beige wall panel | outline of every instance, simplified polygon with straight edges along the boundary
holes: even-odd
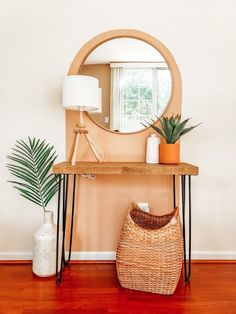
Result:
[[[84,179],[79,179],[79,198],[77,202],[77,223],[75,229],[76,234],[73,249],[77,251],[108,251],[115,250],[119,236],[120,231],[128,205],[131,201],[142,202],[149,202],[155,213],[160,212],[167,212],[173,210],[172,197],[172,183],[171,178],[167,177],[129,176],[111,176],[98,176],[95,181],[91,181]],[[100,149],[105,155],[105,161],[145,161],[146,140],[149,134],[153,132],[150,128],[144,131],[126,135],[117,134],[113,132],[106,131],[86,117],[86,121],[90,134]],[[165,114],[178,113],[181,111],[181,78],[176,64],[173,57],[169,51],[163,44],[153,37],[145,33],[134,30],[117,30],[101,34],[93,39],[83,46],[73,61],[68,74],[79,74],[82,64],[90,52],[101,43],[106,41],[110,38],[124,37],[124,33],[128,37],[132,37],[143,40],[157,48],[165,57],[172,74],[172,83],[174,87],[168,108]],[[66,131],[67,155],[71,147],[73,136],[73,128],[77,122],[78,114],[74,111],[67,111],[66,116]],[[92,153],[88,151],[88,147],[84,139],[81,140],[77,160],[94,161]]]

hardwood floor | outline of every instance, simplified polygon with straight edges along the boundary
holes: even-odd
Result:
[[[199,314],[212,313],[231,314],[236,313],[236,264],[224,263],[207,264],[195,263],[192,268],[192,277],[190,285],[185,285],[182,280],[173,296],[164,296],[128,290],[120,287],[117,278],[114,264],[72,264],[65,269],[62,284],[58,286],[55,285],[54,277],[42,279],[35,276],[32,273],[30,264],[24,264],[0,265],[0,314],[16,314],[20,313],[25,314],[81,313],[104,314],[108,313],[133,314],[165,313],[180,314]]]

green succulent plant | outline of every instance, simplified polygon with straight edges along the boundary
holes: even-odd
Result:
[[[46,213],[46,206],[58,190],[59,184],[59,177],[49,172],[57,156],[53,146],[51,146],[43,140],[32,138],[29,137],[27,142],[21,140],[17,140],[15,145],[12,149],[12,154],[6,157],[14,163],[7,164],[7,167],[14,176],[21,180],[13,181],[7,181],[13,184],[13,187],[17,189],[23,197],[42,207]]]
[[[150,126],[160,135],[165,139],[166,143],[173,144],[181,138],[181,137],[189,132],[199,125],[200,123],[194,126],[189,127],[185,127],[190,118],[187,119],[181,122],[181,116],[182,115],[178,114],[175,116],[172,114],[173,115],[169,118],[164,116],[160,118],[161,128],[162,129],[152,124],[155,123],[155,120],[152,120],[152,123],[148,122],[145,122]]]

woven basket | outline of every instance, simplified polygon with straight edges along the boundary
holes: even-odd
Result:
[[[155,216],[144,212],[138,208],[136,204],[132,204],[131,209],[128,214],[123,227],[117,251],[117,259],[116,264],[118,276],[121,286],[131,289],[155,293],[170,295],[174,293],[180,277],[182,267],[183,251],[183,242],[182,229],[180,221],[178,207],[169,214],[161,216]]]

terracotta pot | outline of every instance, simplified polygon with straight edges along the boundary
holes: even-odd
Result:
[[[174,144],[160,144],[159,157],[159,162],[162,164],[179,164],[180,162],[180,144],[176,144],[176,143]]]

